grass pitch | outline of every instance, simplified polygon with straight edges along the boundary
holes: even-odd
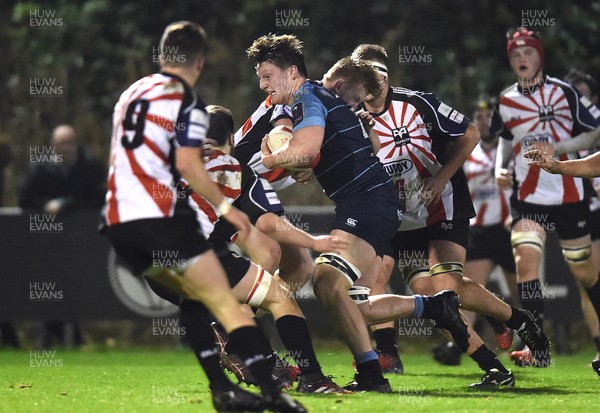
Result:
[[[56,350],[52,352],[0,351],[0,412],[141,412],[213,412],[206,379],[191,352],[186,350],[78,352]],[[591,350],[572,356],[556,356],[551,367],[546,369],[514,368],[517,379],[516,388],[499,391],[474,391],[469,389],[469,384],[479,380],[482,374],[472,360],[464,358],[461,367],[438,366],[427,354],[404,355],[405,375],[388,377],[396,393],[387,395],[366,393],[343,396],[325,395],[320,396],[302,395],[292,392],[312,412],[372,413],[381,412],[493,412],[600,412],[600,378],[590,369]],[[338,350],[320,350],[318,355],[326,373],[334,375],[336,382],[342,385],[352,379],[351,358],[347,352]],[[507,356],[503,355],[502,360],[508,366]]]

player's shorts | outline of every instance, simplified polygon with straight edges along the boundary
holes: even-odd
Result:
[[[573,203],[557,205],[541,205],[529,203],[511,199],[511,204],[512,226],[522,219],[526,219],[534,221],[539,224],[548,232],[556,231],[557,235],[560,240],[568,240],[580,238],[590,234],[590,215],[588,202],[584,201]]]
[[[234,252],[228,249],[227,244],[220,241],[209,241],[209,245],[215,252],[226,273],[229,284],[233,287],[239,283],[240,281],[246,274],[251,265],[250,261],[238,255]]]
[[[395,190],[391,191],[384,189],[369,192],[347,198],[337,203],[335,210],[336,214],[332,229],[339,229],[354,235],[368,242],[375,250],[377,256],[383,256],[386,248],[400,225],[403,216],[402,205]]]
[[[258,176],[253,170],[246,166],[242,167],[242,186],[240,196],[234,201],[233,205],[248,215],[251,223],[255,225],[258,219],[263,215],[270,212],[280,216],[284,216],[284,209],[275,191],[267,180]],[[233,225],[221,218],[216,222],[212,233],[210,234],[209,239],[230,243],[237,230]]]
[[[424,228],[407,231],[398,231],[393,238],[387,250],[386,255],[392,256],[398,263],[406,283],[409,284],[412,275],[412,270],[422,269],[428,271],[431,265],[429,259],[429,245],[430,241],[440,240],[452,242],[467,248],[468,242],[469,223],[468,219],[456,219],[458,220],[443,221],[430,225]]]
[[[590,212],[590,217],[589,222],[590,226],[591,238],[596,241],[600,240],[600,209],[595,210]]]
[[[516,273],[514,257],[512,252],[511,237],[510,232],[506,230],[503,224],[487,226],[471,226],[469,230],[469,237],[467,251],[467,261],[480,260],[490,260],[507,272]]]
[[[209,247],[202,234],[194,212],[190,209],[186,209],[169,218],[145,219],[137,220],[109,226],[106,230],[106,234],[121,261],[137,276],[143,275],[144,271],[152,267],[176,268],[184,265],[187,260],[202,254],[207,251]]]

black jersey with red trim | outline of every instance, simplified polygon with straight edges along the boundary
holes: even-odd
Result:
[[[424,207],[422,200],[422,193],[423,180],[436,174],[442,167],[455,139],[464,135],[471,121],[462,114],[439,100],[434,94],[415,91],[397,87],[389,87],[384,109],[381,113],[372,113],[375,120],[374,128],[381,140],[381,148],[377,155],[384,166],[385,171],[392,177],[401,199],[405,199],[406,207],[404,218],[399,231],[419,229],[438,222],[463,218],[468,219],[475,215],[466,179],[462,169],[458,170],[447,184],[438,203]]]

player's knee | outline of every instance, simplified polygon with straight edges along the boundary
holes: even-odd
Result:
[[[278,226],[277,223],[279,218],[276,214],[268,212],[262,215],[257,221],[255,225],[257,229],[264,233],[268,234],[272,233],[276,231]]]
[[[511,243],[513,248],[518,251],[522,248],[528,248],[532,249],[540,254],[544,251],[543,250],[545,240],[543,235],[535,231],[521,231],[511,234]]]
[[[562,247],[562,253],[565,260],[569,265],[579,265],[587,263],[590,259],[592,254],[592,249],[591,244],[575,247]]]

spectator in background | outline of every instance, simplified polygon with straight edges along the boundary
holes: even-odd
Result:
[[[52,150],[48,151],[52,156],[51,160],[34,165],[24,182],[19,195],[19,205],[22,209],[42,212],[48,214],[67,214],[83,208],[101,208],[105,191],[106,168],[99,161],[91,156],[78,144],[76,133],[73,127],[69,125],[59,125],[52,131],[51,144]],[[77,323],[58,321],[46,321],[36,343],[37,348],[47,348],[51,346],[54,337],[58,338],[60,344],[66,346],[73,345],[77,347],[83,343],[81,331]]]
[[[89,155],[84,149],[79,146],[74,128],[69,125],[59,125],[52,131],[51,146],[55,149],[53,154],[58,162],[54,163],[41,163],[32,168],[25,181],[19,196],[19,206],[24,209],[35,210],[53,214],[64,213],[81,208],[98,208],[102,207],[105,190],[106,169],[100,162]]]

